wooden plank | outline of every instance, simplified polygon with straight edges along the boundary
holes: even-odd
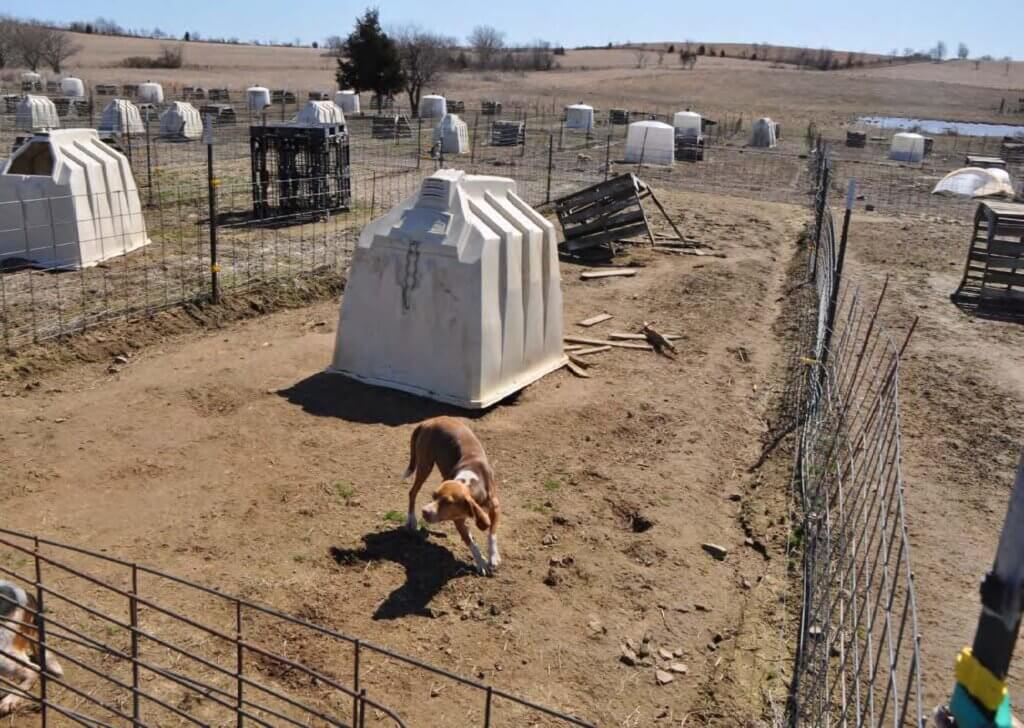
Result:
[[[586,271],[582,273],[580,277],[585,280],[614,277],[631,277],[637,275],[637,269],[633,268],[619,268],[615,269],[611,269],[595,271]]]
[[[581,349],[573,354],[578,357],[608,351],[612,349],[612,345],[604,345],[602,346],[597,346]]]
[[[568,228],[563,226],[564,233],[566,240],[581,238],[595,232],[616,230],[642,221],[646,224],[646,218],[642,209],[633,209],[618,213],[614,215],[597,218],[589,222]]]
[[[611,332],[613,333],[608,334],[608,339],[614,340],[633,341],[646,341],[646,336],[640,333]],[[681,335],[667,334],[664,337],[670,340],[676,340],[681,338]]]
[[[570,370],[575,376],[582,378],[590,378],[590,375],[581,367],[569,359],[564,366]]]
[[[569,346],[563,346],[563,352],[568,353],[574,352],[586,348],[584,345],[571,345]]]
[[[602,204],[595,204],[568,214],[559,214],[559,221],[564,227],[570,224],[583,223],[602,215],[609,215],[632,206],[636,204],[636,199],[634,195],[630,195],[621,199],[606,201]]]
[[[626,190],[637,191],[637,184],[635,176],[630,172],[612,179],[587,188],[555,200],[554,204],[556,209],[561,208],[570,212],[609,196],[617,196]]]
[[[578,238],[565,241],[563,244],[564,249],[571,251],[577,250],[597,245],[608,242],[613,242],[627,239],[637,234],[646,232],[648,228],[643,222],[636,225],[616,230],[603,231],[583,238]]]
[[[602,313],[580,321],[577,325],[588,328],[613,318],[612,314]]]
[[[653,347],[646,343],[606,340],[583,337],[569,336],[565,336],[564,341],[568,343],[577,344],[584,344],[594,346],[610,346],[618,348],[623,348],[645,350],[651,350]]]

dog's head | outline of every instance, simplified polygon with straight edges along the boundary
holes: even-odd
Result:
[[[444,482],[433,492],[432,500],[423,507],[422,514],[423,520],[430,524],[435,524],[446,521],[473,519],[480,530],[486,530],[490,528],[490,521],[487,514],[474,499],[467,484],[460,480],[449,480]]]

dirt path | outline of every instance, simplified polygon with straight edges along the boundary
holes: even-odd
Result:
[[[771,682],[779,669],[778,631],[766,630],[777,651],[760,662],[733,671],[752,595],[773,605],[783,578],[761,578],[784,565],[745,550],[733,495],[747,498],[745,470],[759,452],[770,388],[765,379],[782,354],[772,330],[787,261],[806,214],[798,208],[693,195],[665,195],[688,233],[714,244],[727,259],[640,254],[645,266],[635,278],[582,283],[573,266],[563,266],[567,330],[582,333],[572,322],[605,310],[616,317],[586,334],[635,329],[645,319],[682,335],[678,360],[622,349],[597,356],[588,381],[560,371],[472,422],[499,474],[503,498],[503,567],[492,581],[470,575],[468,555],[448,528],[421,544],[396,531],[388,512],[404,510],[405,486],[399,482],[411,424],[439,410],[432,404],[393,392],[367,388],[321,372],[331,355],[337,309],[335,302],[274,314],[206,334],[172,338],[141,351],[116,375],[99,365],[76,367],[28,392],[7,385],[0,439],[0,499],[24,528],[155,565],[307,616],[463,674],[474,675],[541,702],[577,712],[602,725],[646,726],[701,710],[695,724],[731,725],[762,715],[765,691],[781,696],[785,687]],[[455,703],[429,700],[431,685],[383,669],[371,679],[415,725],[451,725]],[[653,667],[629,667],[619,661],[622,642],[646,635],[690,667],[670,685],[657,687]],[[709,540],[730,549],[726,562],[713,561],[700,547]]]

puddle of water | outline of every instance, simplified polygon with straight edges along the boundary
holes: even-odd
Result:
[[[992,137],[1015,136],[1024,137],[1024,126],[1018,125],[950,121],[929,119],[917,119],[902,117],[876,116],[865,116],[857,119],[858,123],[871,126],[875,126],[883,129],[918,130],[924,133],[938,135],[952,133],[967,136]]]

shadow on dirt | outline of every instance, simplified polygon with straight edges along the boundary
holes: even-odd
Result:
[[[457,560],[449,549],[430,541],[428,536],[422,532],[412,533],[401,527],[396,529],[366,534],[362,538],[364,544],[363,548],[348,549],[335,546],[330,549],[331,557],[342,567],[376,561],[390,561],[405,567],[406,581],[391,593],[375,610],[372,618],[386,620],[412,616],[436,617],[429,603],[450,580],[475,574],[471,564]]]
[[[278,390],[277,394],[312,415],[324,417],[333,417],[356,423],[396,426],[417,423],[429,418],[444,415],[475,419],[484,416],[490,410],[465,410],[395,390],[368,385],[341,375],[319,372],[285,389]],[[503,403],[513,403],[511,397]]]

